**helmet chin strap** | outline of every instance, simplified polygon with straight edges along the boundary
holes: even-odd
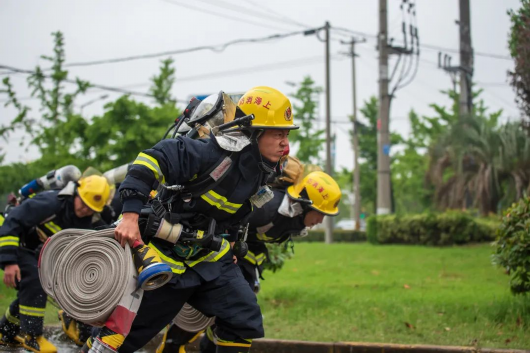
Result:
[[[259,137],[263,134],[264,130],[259,129],[261,130],[256,130],[252,132],[251,138],[251,142],[256,151],[260,158],[260,162],[258,162],[259,169],[263,172],[266,173],[270,174],[270,173],[274,172],[277,166],[278,162],[275,163],[271,162],[267,163],[266,159],[264,160],[263,156],[260,151],[258,141]],[[270,165],[273,164],[272,166]]]

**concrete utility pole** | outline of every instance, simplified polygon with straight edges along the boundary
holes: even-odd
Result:
[[[349,42],[342,41],[343,44],[350,44],[350,50],[349,54],[352,58],[352,83],[353,105],[353,113],[352,117],[353,129],[353,134],[352,138],[354,153],[354,168],[352,189],[352,193],[354,196],[354,204],[351,210],[351,217],[355,222],[355,230],[360,230],[360,212],[361,206],[360,183],[360,168],[358,160],[359,156],[359,142],[358,138],[357,115],[356,85],[356,74],[355,59],[357,55],[355,52],[355,44],[364,42],[367,40],[357,40],[354,38]]]
[[[459,102],[460,108],[460,117],[462,118],[468,116],[472,111],[472,86],[471,88],[473,71],[473,55],[471,41],[470,9],[470,4],[469,0],[459,0],[459,6],[460,18],[459,22],[460,44],[460,98]]]
[[[390,156],[389,117],[390,99],[388,92],[389,85],[388,64],[389,50],[387,28],[387,0],[379,0],[379,31],[378,38],[379,60],[379,101],[378,126],[378,162],[377,167],[378,171],[377,180],[377,214],[387,214],[391,212]]]
[[[332,176],[333,174],[332,168],[331,149],[331,129],[330,96],[330,23],[326,21],[324,28],[326,35],[325,47],[326,65],[326,88],[325,86],[326,94],[326,173]],[[326,217],[325,222],[325,242],[328,244],[333,242],[333,222],[331,217]]]

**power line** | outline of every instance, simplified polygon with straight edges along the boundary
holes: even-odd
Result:
[[[250,9],[239,6],[239,5],[235,6],[226,2],[222,0],[213,0],[215,1],[207,0],[195,0],[208,4],[206,5],[211,5],[216,6],[222,9],[247,15],[255,17],[262,19],[265,17],[273,21],[278,22],[282,24],[286,24],[285,20],[274,17],[267,13],[263,12],[262,11],[260,15],[256,13],[255,9]],[[257,8],[260,9],[260,7]]]
[[[265,37],[242,39],[238,39],[217,45],[213,45],[201,46],[183,49],[147,54],[116,58],[92,61],[63,64],[63,67],[69,67],[90,66],[95,65],[115,63],[136,60],[154,58],[164,56],[183,54],[193,52],[205,50],[210,50],[216,52],[221,52],[229,46],[244,43],[256,43],[280,39],[302,34],[306,31],[295,31],[286,33],[270,35]]]
[[[422,43],[420,46],[421,48],[439,51],[443,51],[455,53],[460,53],[459,49],[450,48],[429,44]],[[373,39],[377,39],[377,36],[373,34],[369,34],[364,32],[356,31],[346,28],[333,26],[332,29],[357,35],[361,35]],[[472,55],[486,57],[497,59],[506,60],[511,60],[513,59],[509,56],[496,54],[492,53],[482,52],[477,52],[473,51]]]
[[[153,97],[153,95],[147,93],[131,91],[120,88],[102,85],[96,84],[90,84],[89,88],[97,88],[108,91],[116,92],[133,95],[140,96],[149,97]],[[0,69],[4,69],[9,70],[13,72],[17,72],[27,74],[35,74],[36,72],[34,71],[21,69],[10,66],[0,64]],[[79,81],[68,79],[63,80],[69,83],[77,84]],[[47,75],[42,76],[46,78],[51,78],[51,76]]]
[[[254,25],[273,29],[278,30],[278,27],[272,26],[265,24],[247,20],[242,18],[236,17],[231,16],[226,14],[222,14],[202,8],[196,7],[187,3],[182,3],[175,0],[160,0],[173,5],[182,7],[202,13],[206,13],[211,15],[225,19],[230,19],[238,22],[242,22]]]
[[[260,65],[230,70],[219,71],[202,74],[200,75],[188,76],[180,78],[176,78],[177,82],[193,81],[230,76],[231,77],[250,73],[258,70],[262,72],[265,71],[271,71],[293,67],[296,67],[312,65],[323,62],[323,56],[313,56],[315,57],[302,58],[270,64]],[[153,83],[149,82],[144,82],[142,83],[136,83],[125,85],[118,87],[120,89],[136,88],[149,86]],[[35,100],[40,99],[37,97],[28,96],[26,97],[18,98],[18,100]],[[335,55],[330,58],[333,60],[342,60],[345,58],[339,55]],[[0,100],[0,104],[8,101],[6,100]]]

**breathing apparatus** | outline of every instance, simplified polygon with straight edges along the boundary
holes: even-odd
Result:
[[[33,194],[43,190],[60,189],[66,186],[70,180],[76,182],[81,178],[81,171],[74,165],[68,165],[58,169],[50,171],[45,175],[39,178],[33,180],[21,187],[19,193],[22,198],[26,198]]]

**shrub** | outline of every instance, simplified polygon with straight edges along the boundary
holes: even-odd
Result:
[[[510,287],[513,294],[520,294],[530,292],[530,198],[522,199],[506,211],[502,219],[501,225],[497,232],[496,251],[493,257],[493,262],[499,266],[502,266],[510,276]]]
[[[438,214],[430,213],[411,215],[391,215],[373,216],[368,219],[367,226],[367,235],[369,242],[377,244],[411,244],[434,245],[444,245],[463,244],[474,242],[493,241],[499,222],[494,219],[481,219],[473,217],[466,212],[458,211],[449,211]]]
[[[290,241],[282,244],[268,243],[266,244],[268,253],[268,258],[263,264],[263,269],[266,270],[272,271],[273,273],[281,269],[284,265],[285,261],[293,257],[293,250]]]

